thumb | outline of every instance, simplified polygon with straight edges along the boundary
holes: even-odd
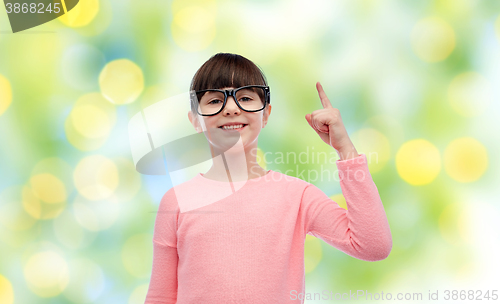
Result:
[[[308,123],[311,127],[312,128],[319,134],[315,127],[313,126],[311,118],[311,114],[306,114],[306,116],[305,117]]]
[[[311,117],[310,119],[311,114],[306,114],[305,117],[306,120],[311,127],[313,127],[311,123]]]

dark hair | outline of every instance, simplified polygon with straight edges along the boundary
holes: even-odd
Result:
[[[221,89],[225,87],[239,87],[247,85],[263,85],[267,86],[267,81],[263,72],[258,66],[248,59],[238,54],[224,53],[217,53],[204,63],[195,74],[191,82],[190,91],[197,91],[207,89]],[[197,99],[200,100],[204,93],[197,93]],[[191,101],[191,110],[195,113],[194,105]],[[260,96],[264,100],[265,96]]]

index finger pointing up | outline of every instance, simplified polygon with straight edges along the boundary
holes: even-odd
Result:
[[[331,108],[333,107],[327,96],[322,87],[319,81],[316,83],[316,87],[318,91],[321,102],[323,106],[323,108]]]

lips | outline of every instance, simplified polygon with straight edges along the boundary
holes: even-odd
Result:
[[[243,126],[247,125],[247,124],[239,122],[229,122],[231,123],[227,123],[219,126],[218,128],[222,128],[224,126],[241,125],[243,125]]]
[[[224,129],[223,126],[219,127],[221,129],[225,131],[239,131],[244,129],[247,125],[248,124],[241,124],[239,125],[243,125],[243,127],[236,129]]]
[[[239,125],[243,125],[244,128],[247,124],[241,123],[227,123],[229,124],[225,124],[218,127],[219,128],[223,128],[225,126],[232,126]]]

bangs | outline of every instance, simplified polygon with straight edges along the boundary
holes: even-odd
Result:
[[[248,85],[267,85],[267,82],[263,73],[253,62],[237,54],[219,53],[210,58],[208,61],[203,64],[194,76],[191,86],[191,90],[197,91],[207,89],[221,89],[225,87],[235,87],[235,88]]]

